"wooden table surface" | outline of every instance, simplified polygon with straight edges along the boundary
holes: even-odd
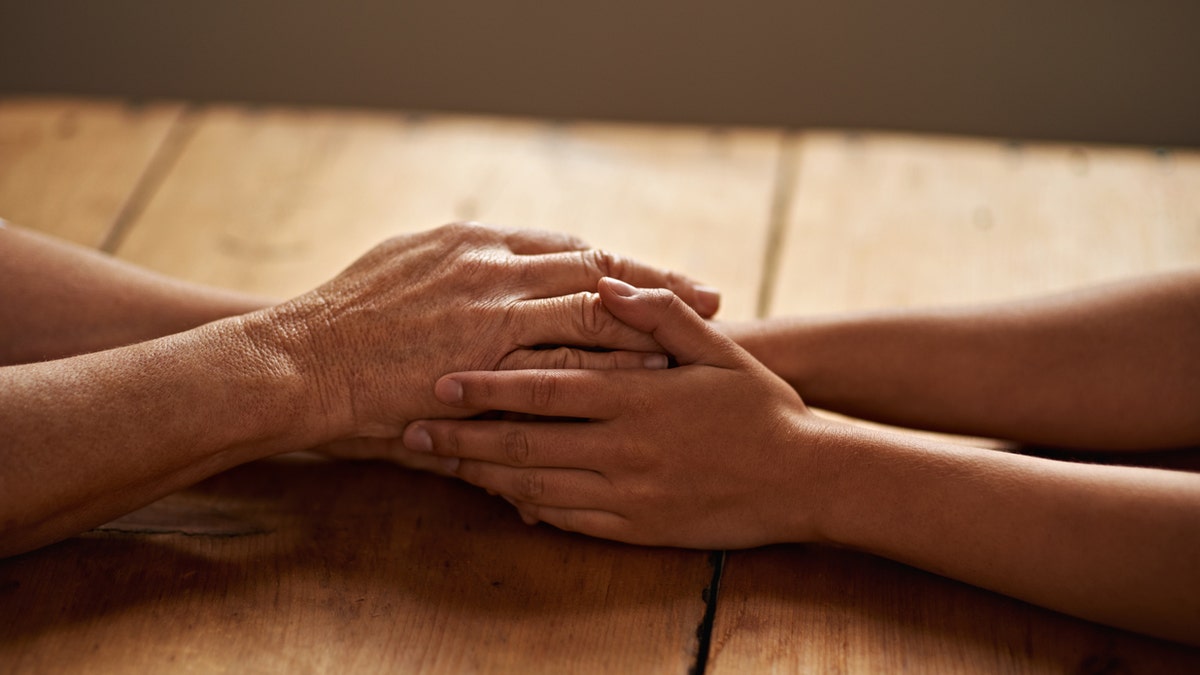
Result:
[[[569,231],[606,248],[686,272],[724,290],[723,316],[734,318],[997,299],[1200,263],[1200,152],[833,131],[680,127],[393,113],[61,99],[0,98],[0,216],[172,275],[282,298],[313,288],[384,237],[462,219]],[[301,454],[239,467],[85,535],[0,562],[0,673],[117,672],[481,672],[494,673],[977,672],[1200,673],[1200,651],[1092,624],[867,555],[819,546],[793,545],[727,553],[633,547],[522,524],[506,505],[474,488],[380,463],[333,462]]]

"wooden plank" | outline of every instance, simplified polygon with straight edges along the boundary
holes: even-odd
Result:
[[[962,673],[1195,673],[1200,663],[1200,650],[1092,624],[883,559],[851,551],[819,546],[789,545],[729,554],[724,569],[709,660],[709,673],[908,673],[956,675]]]
[[[852,135],[828,132],[806,134],[800,138],[793,210],[788,220],[771,307],[772,315],[980,301],[1037,293],[1200,262],[1200,153],[1193,151],[1159,153],[1151,149],[1040,144],[1023,145],[984,140],[880,134]]]
[[[0,215],[11,222],[58,236],[88,246],[98,246],[103,242],[131,194],[182,113],[181,104],[132,105],[114,101],[38,98],[1,98],[0,103]]]
[[[303,462],[286,459],[241,467],[93,533],[0,564],[0,670],[200,671],[344,670],[446,672],[686,672],[695,661],[711,570],[709,553],[632,547],[522,525],[507,505],[465,486],[376,464]],[[377,113],[215,108],[197,113],[193,132],[169,175],[124,234],[119,256],[181,277],[282,297],[320,283],[384,236],[468,217],[572,231],[622,253],[682,269],[723,287],[730,315],[754,313],[780,134],[442,117],[423,119]]]
[[[1148,149],[1018,145],[982,140],[868,134],[812,133],[799,138],[794,194],[770,305],[773,315],[981,301],[1038,292],[1200,262],[1200,152],[1159,153]],[[1193,672],[1200,668],[1200,651],[1081,621],[866,554],[817,546],[782,546],[727,555],[710,651],[710,672]]]
[[[622,546],[544,528],[527,528],[499,501],[461,484],[381,464],[325,461],[314,457],[292,456],[237,468],[89,534],[0,563],[0,669],[4,672],[420,672],[424,673],[635,672],[685,673],[695,654],[697,628],[704,610],[701,592],[711,573],[704,553]]]
[[[778,132],[579,123],[565,124],[473,117],[414,118],[380,113],[273,110],[250,113],[234,108],[216,108],[202,113],[197,130],[170,176],[117,251],[120,257],[190,279],[277,296],[297,294],[328,278],[383,237],[465,219],[572,232],[595,244],[663,266],[683,270],[723,290],[727,317],[750,317],[754,310],[766,237],[773,175],[781,138]]]

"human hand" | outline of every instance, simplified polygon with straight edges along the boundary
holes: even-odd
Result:
[[[449,405],[590,420],[525,422],[429,420],[412,423],[402,436],[408,449],[429,453],[448,472],[505,497],[518,508],[526,522],[544,521],[560,528],[633,543],[701,548],[741,548],[782,541],[819,539],[817,520],[824,501],[816,459],[828,423],[810,414],[796,393],[667,290],[640,290],[607,278],[598,285],[602,302],[620,321],[651,336],[679,360],[680,367],[668,370],[540,370],[453,373],[436,381],[436,398]]]
[[[427,385],[446,371],[506,368],[601,367],[666,367],[661,348],[652,338],[613,319],[591,290],[603,275],[619,275],[635,283],[666,286],[684,295],[701,311],[711,316],[720,301],[716,293],[680,276],[589,248],[573,237],[534,231],[514,231],[460,224],[392,239],[375,248],[330,282],[294,300],[245,317],[244,325],[274,367],[293,368],[302,384],[296,419],[308,443],[345,456],[388,456],[386,443],[350,440],[396,438],[411,419],[469,415],[472,411],[437,403]],[[617,350],[604,353],[567,348],[535,349],[549,344]]]

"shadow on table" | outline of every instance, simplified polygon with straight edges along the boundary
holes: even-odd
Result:
[[[67,631],[103,637],[105,623],[117,623],[157,640],[199,643],[246,640],[240,631],[293,650],[298,639],[360,644],[370,635],[372,649],[405,650],[404,658],[443,658],[454,643],[516,645],[523,640],[561,641],[582,657],[611,643],[623,620],[654,628],[663,650],[694,651],[695,631],[705,610],[701,596],[712,572],[705,552],[638,548],[523,525],[508,505],[469,486],[381,463],[329,461],[315,456],[296,455],[242,466],[77,538],[0,562],[0,651]]]

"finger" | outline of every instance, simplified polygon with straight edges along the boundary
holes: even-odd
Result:
[[[598,474],[588,471],[565,469],[527,468],[520,469],[473,460],[462,460],[454,472],[456,476],[467,482],[516,501],[565,508],[596,508],[612,488],[610,483]]]
[[[720,294],[716,289],[701,284],[673,271],[663,270],[599,249],[587,249],[576,251],[550,254],[532,257],[521,262],[529,267],[525,274],[532,297],[552,297],[595,288],[602,277],[619,278],[635,286],[645,288],[668,288],[704,317],[712,317],[719,308]]]
[[[736,365],[742,352],[731,340],[712,327],[673,294],[665,289],[639,289],[617,279],[605,278],[598,285],[600,298],[611,316],[632,327],[649,334],[682,365],[697,363],[721,366]]]
[[[402,435],[404,446],[411,451],[483,461],[517,468],[528,467],[546,467],[597,470],[602,465],[618,460],[619,451],[596,424],[584,424],[576,422],[535,422],[429,420],[412,422]]]
[[[605,307],[596,293],[583,292],[569,295],[523,301],[516,304],[511,311],[512,325],[517,328],[516,342],[522,347],[535,347],[541,345],[568,345],[630,351],[659,352],[663,349],[648,333],[636,329],[616,319]]]
[[[589,248],[588,244],[578,237],[569,234],[532,229],[512,229],[502,228],[504,242],[511,252],[518,255],[535,255],[584,250]]]
[[[562,530],[581,533],[592,536],[621,541],[628,541],[628,520],[621,515],[600,509],[589,509],[567,508],[527,503],[516,501],[510,503],[514,504],[526,524],[533,525],[539,522],[544,522]]]
[[[443,475],[450,475],[444,468],[439,458],[427,452],[416,452],[407,448],[399,438],[386,438],[362,437],[338,440],[316,448],[318,452],[340,459],[361,460],[385,460],[409,469],[427,471]]]
[[[598,370],[621,369],[647,369],[654,370],[668,368],[669,360],[665,354],[627,351],[612,351],[600,352],[564,347],[550,349],[523,349],[512,352],[503,358],[497,366],[499,370],[564,369],[591,369]]]
[[[547,370],[523,370],[519,371],[479,371],[449,374],[435,382],[434,395],[440,401],[451,406],[480,410],[497,410],[546,416],[594,419],[610,419],[618,414],[629,391],[639,391],[641,371]]]

